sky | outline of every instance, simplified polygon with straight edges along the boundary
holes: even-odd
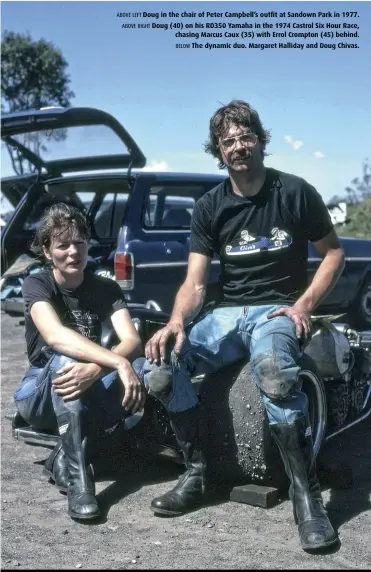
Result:
[[[75,106],[97,107],[115,116],[131,134],[147,157],[147,169],[213,173],[218,172],[217,160],[204,152],[203,145],[208,135],[209,119],[219,106],[235,99],[247,100],[258,112],[264,126],[272,132],[265,165],[301,176],[316,187],[326,202],[335,195],[344,195],[346,186],[356,177],[361,175],[363,161],[371,156],[371,6],[370,2],[236,2],[232,1],[188,2],[157,2],[63,1],[29,2],[7,1],[1,3],[2,29],[21,33],[29,32],[34,40],[44,38],[60,49],[68,62],[71,86],[76,95],[70,103]],[[140,29],[122,29],[122,23],[132,23],[211,22],[244,22],[248,19],[186,19],[117,17],[117,13],[149,13],[195,11],[238,12],[264,12],[279,11],[332,12],[357,11],[359,28],[358,49],[268,49],[264,50],[224,49],[175,49],[175,41],[187,42],[187,39],[174,40],[174,30],[160,28]],[[84,146],[86,152],[99,152],[100,138],[85,137],[86,141],[68,141],[70,155]],[[12,171],[6,154],[2,148],[2,175],[11,175]],[[295,22],[307,22],[311,20],[295,18]],[[259,16],[253,21],[264,22]],[[336,22],[332,17],[325,22]],[[323,40],[331,43],[339,40]]]

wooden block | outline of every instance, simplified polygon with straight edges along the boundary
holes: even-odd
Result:
[[[265,508],[270,508],[278,501],[279,490],[275,488],[253,484],[246,484],[248,485],[237,486],[232,489],[230,493],[230,500],[232,501],[244,503]]]

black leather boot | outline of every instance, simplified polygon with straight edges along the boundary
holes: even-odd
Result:
[[[205,438],[204,423],[202,413],[200,406],[194,408],[180,413],[170,414],[171,424],[180,447],[184,456],[186,468],[186,473],[179,480],[176,486],[168,492],[161,496],[153,499],[151,506],[154,512],[166,515],[180,515],[201,505],[205,499],[204,495],[205,491],[205,480],[206,464],[203,452],[205,445]]]
[[[313,551],[329,547],[337,542],[337,536],[328,518],[324,507],[318,479],[316,473],[316,466],[310,427],[309,416],[307,415],[290,424],[270,424],[270,429],[280,451],[286,471],[291,483],[289,493],[293,506],[295,521],[298,527],[302,548],[307,551]]]
[[[82,422],[81,417],[81,412],[75,411],[69,411],[58,416],[58,425],[64,451],[66,455],[68,468],[68,513],[71,518],[78,519],[91,519],[98,518],[100,514],[99,508],[95,496],[95,486],[92,469],[89,463],[87,451],[88,440],[86,435],[84,435],[81,429]]]
[[[43,474],[48,476],[50,481],[54,483],[58,488],[62,492],[67,493],[68,483],[68,470],[67,459],[65,454],[61,442],[54,447],[54,448],[49,456],[46,460],[44,465]]]

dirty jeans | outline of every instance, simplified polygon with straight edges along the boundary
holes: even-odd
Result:
[[[98,432],[112,428],[124,419],[129,413],[121,406],[124,393],[122,384],[118,378],[117,372],[111,372],[93,383],[91,387],[78,398],[70,401],[64,401],[61,395],[52,390],[52,381],[58,370],[67,364],[76,361],[60,354],[53,354],[44,368],[30,367],[14,394],[14,399],[20,414],[34,429],[52,431],[57,431],[57,417],[67,410],[77,410],[84,411],[88,416],[91,423]],[[131,364],[140,376],[144,358],[139,358]]]
[[[218,307],[203,316],[186,331],[187,339],[177,357],[172,351],[170,361],[171,372],[169,376],[172,380],[168,391],[163,391],[157,395],[150,387],[150,372],[159,366],[146,361],[143,368],[144,380],[150,393],[154,394],[170,412],[177,413],[194,407],[198,402],[198,396],[190,378],[201,374],[212,373],[243,358],[249,359],[257,386],[260,390],[263,402],[266,409],[269,423],[293,423],[308,412],[308,402],[306,394],[301,391],[298,375],[299,369],[298,362],[302,354],[294,323],[288,316],[280,316],[270,319],[266,318],[269,313],[285,306],[279,305]]]

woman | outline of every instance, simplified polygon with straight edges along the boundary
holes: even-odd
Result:
[[[90,519],[99,517],[99,510],[95,495],[95,487],[90,461],[99,436],[123,421],[129,410],[134,413],[143,409],[145,398],[145,389],[133,367],[139,372],[143,363],[141,342],[131,320],[122,291],[116,282],[84,271],[87,263],[89,232],[84,215],[74,207],[61,203],[52,206],[45,212],[32,245],[33,252],[46,258],[47,267],[38,273],[27,277],[22,288],[25,307],[25,333],[30,367],[15,393],[14,397],[19,413],[34,428],[59,431],[62,443],[56,446],[45,464],[45,471],[61,490],[68,490],[68,514],[74,519]],[[109,318],[121,343],[111,350],[100,347],[101,323]]]

